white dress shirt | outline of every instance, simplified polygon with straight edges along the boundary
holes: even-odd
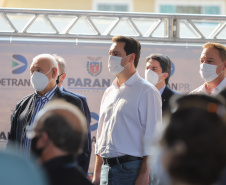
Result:
[[[162,95],[162,94],[165,89],[166,85],[165,85],[160,89],[159,90],[160,94]]]
[[[219,93],[219,92],[225,88],[226,88],[226,78],[223,78],[225,79],[221,81],[221,82],[216,88],[212,89],[211,94],[211,95],[215,95]],[[206,93],[205,83],[196,89],[190,92],[189,94],[204,94],[208,95],[207,91]]]
[[[95,147],[95,153],[105,158],[117,157],[123,155],[130,155],[140,157],[151,155],[150,145],[153,140],[156,139],[156,133],[157,125],[161,125],[162,120],[161,97],[157,88],[140,77],[137,71],[123,84],[119,88],[117,84],[117,79],[114,80],[112,85],[106,90],[101,101],[100,114],[97,135],[97,141]]]

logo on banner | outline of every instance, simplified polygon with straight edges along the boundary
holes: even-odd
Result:
[[[171,75],[169,76],[172,76],[174,74],[175,70],[175,66],[173,62],[171,60]]]
[[[100,58],[102,57],[93,58],[95,57],[88,57],[89,60],[91,60],[87,62],[87,69],[88,73],[92,75],[92,76],[96,76],[100,74],[102,70],[102,62],[98,60],[102,59]]]
[[[15,74],[20,74],[24,72],[27,68],[27,60],[22,55],[18,55],[16,54],[11,57],[13,57],[12,64],[12,70],[13,68],[12,73]]]
[[[93,112],[89,113],[91,114],[91,119],[92,117],[91,122],[94,123],[90,125],[90,130],[93,131],[97,130],[98,125],[99,115],[97,113]]]

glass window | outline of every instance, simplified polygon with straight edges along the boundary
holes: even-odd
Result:
[[[191,6],[175,5],[160,5],[160,13],[177,13],[194,14],[221,14],[219,6]]]
[[[220,7],[218,6],[206,6],[202,9],[204,9],[204,12],[202,13],[207,14],[220,14]]]
[[[109,4],[99,3],[97,7],[98,9],[98,11],[123,11],[127,12],[128,10],[128,5],[124,4]]]
[[[175,13],[176,11],[176,6],[168,5],[161,5],[160,8],[160,13]]]

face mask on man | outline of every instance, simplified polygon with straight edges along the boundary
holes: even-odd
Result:
[[[36,71],[34,71],[33,75],[31,77],[31,83],[33,87],[36,91],[41,91],[45,89],[47,87],[48,83],[49,83],[53,80],[51,78],[50,82],[46,76],[52,69],[52,68],[45,74],[41,73]]]
[[[223,71],[219,74],[216,73],[216,71],[217,67],[218,67],[223,64],[223,63],[217,66],[217,65],[208,64],[204,63],[201,63],[200,66],[200,71],[199,71],[201,76],[204,80],[206,82],[210,82],[217,78]]]
[[[161,79],[159,82],[159,78],[162,74],[163,76],[163,73],[159,75],[155,72],[149,69],[147,70],[145,70],[145,80],[154,85],[155,85],[162,81]]]
[[[125,68],[129,63],[123,67],[122,65],[121,67],[121,63],[122,59],[126,58],[126,57],[130,56],[128,55],[125,57],[124,58],[116,56],[110,55],[109,58],[108,62],[108,66],[109,72],[110,72],[115,75],[116,75],[123,71]]]
[[[35,137],[31,139],[31,151],[36,157],[40,157],[44,149],[45,148],[42,148],[38,149],[37,147],[37,143],[40,137],[41,136],[35,136]]]

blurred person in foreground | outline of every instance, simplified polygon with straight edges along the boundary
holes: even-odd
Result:
[[[73,105],[63,100],[55,100],[46,105],[38,114],[35,121],[34,127],[29,127],[27,133],[27,137],[31,138],[31,149],[36,156],[42,164],[48,175],[51,185],[91,185],[91,183],[85,176],[82,171],[78,168],[76,157],[82,153],[84,141],[86,137],[87,133],[87,125],[85,117],[79,109]]]
[[[189,93],[192,94],[198,94],[215,95],[219,93],[222,89],[226,87],[225,71],[226,69],[226,47],[221,44],[217,43],[208,42],[202,46],[203,50],[201,54],[200,61],[200,71],[199,71],[201,76],[205,82],[205,83],[196,89]]]
[[[155,172],[159,179],[158,185],[179,185],[183,184],[190,185],[212,185],[216,183],[221,175],[226,164],[226,149],[225,145],[226,141],[226,127],[224,119],[225,109],[221,100],[204,95],[187,95],[177,99],[175,104],[171,108],[172,113],[168,115],[169,117],[165,119],[167,124],[167,125],[160,142],[159,163],[156,167],[156,171]]]
[[[35,161],[29,160],[25,158],[22,154],[17,151],[14,150],[14,148],[11,148],[6,151],[0,151],[0,184],[3,185],[47,185],[47,182],[46,177],[42,170],[38,165],[34,164]]]
[[[76,93],[67,90],[62,86],[63,82],[66,77],[66,63],[64,59],[62,57],[55,54],[53,54],[53,55],[56,60],[58,64],[59,72],[56,82],[60,90],[71,94],[75,96],[80,98],[83,104],[84,110],[85,115],[87,120],[87,131],[88,129],[87,135],[84,146],[83,152],[82,154],[78,156],[78,162],[79,166],[83,169],[85,173],[88,173],[89,164],[90,160],[92,143],[91,142],[91,136],[90,127],[91,117],[89,108],[87,102],[86,97]]]
[[[71,94],[61,91],[56,84],[56,80],[58,75],[58,65],[56,61],[52,55],[48,54],[40,54],[33,58],[30,68],[30,75],[32,87],[36,91],[21,99],[17,104],[12,117],[11,124],[11,128],[9,134],[9,141],[7,147],[13,142],[17,148],[25,154],[25,156],[30,156],[30,143],[31,143],[30,139],[26,137],[26,126],[33,126],[35,118],[37,114],[43,107],[45,105],[54,99],[62,98],[74,105],[78,107],[82,112],[84,111],[82,101],[77,97],[71,95]]]
[[[145,80],[146,80],[155,86],[160,92],[162,100],[162,111],[164,112],[169,106],[169,101],[172,96],[179,93],[177,93],[168,87],[168,83],[170,78],[171,72],[171,61],[168,56],[167,56],[160,54],[152,54],[146,58],[145,76]]]

